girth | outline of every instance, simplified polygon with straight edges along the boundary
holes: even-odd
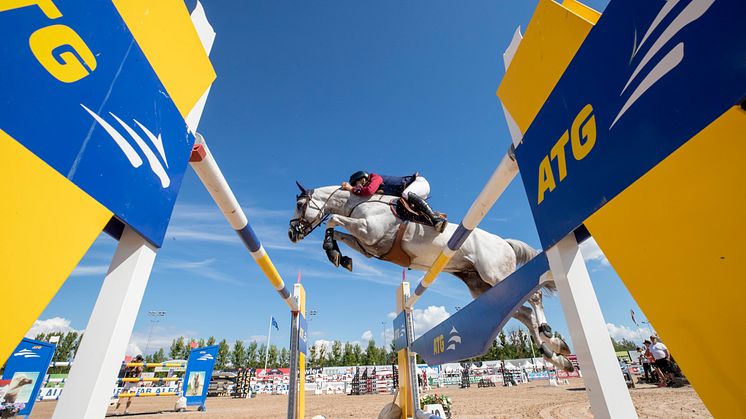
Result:
[[[401,244],[408,222],[402,222],[399,226],[392,245],[389,251],[380,257],[380,259],[391,262],[403,267],[409,267],[411,264],[411,257],[402,249]]]

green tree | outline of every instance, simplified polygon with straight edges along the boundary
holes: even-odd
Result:
[[[179,338],[173,339],[169,351],[169,357],[173,360],[184,359],[187,349],[185,342],[184,337],[180,336]]]
[[[350,365],[359,365],[364,362],[363,357],[363,353],[362,349],[359,344],[356,344],[352,346],[352,352],[351,359],[353,363]]]
[[[612,343],[615,351],[627,351],[636,350],[637,346],[635,343],[625,338],[618,341],[613,338],[611,338]]]
[[[343,356],[343,351],[342,344],[339,340],[335,340],[332,345],[330,354],[329,355],[329,366],[340,366],[342,362]]]
[[[155,352],[152,356],[152,362],[157,363],[161,363],[165,361],[166,357],[165,352],[163,348],[160,348],[159,350]]]
[[[354,356],[353,351],[353,345],[349,342],[345,342],[342,357],[341,364],[345,366],[353,366],[357,364],[353,357]]]
[[[268,357],[268,365],[272,368],[277,368],[278,366],[278,358],[279,352],[277,347],[275,344],[271,344],[269,348]]]
[[[368,344],[365,351],[363,356],[363,360],[362,362],[366,365],[373,365],[378,363],[379,357],[379,349],[376,347],[374,338],[368,341]]]
[[[245,366],[246,360],[246,353],[244,344],[242,340],[237,340],[234,345],[233,350],[231,354],[231,361],[234,369],[242,368]]]
[[[201,348],[206,346],[206,342],[204,338],[200,338],[198,342],[198,347]]]
[[[246,354],[247,359],[246,363],[247,367],[254,368],[258,368],[260,365],[259,359],[260,357],[258,350],[258,345],[256,341],[251,341],[247,347]]]
[[[214,336],[210,336],[207,341],[206,344],[206,346],[212,346],[216,344],[216,340]]]
[[[265,343],[263,343],[259,346],[258,351],[258,363],[260,368],[264,368],[265,364],[265,358],[267,350],[267,347]],[[269,364],[266,365],[269,367]]]
[[[230,352],[230,348],[226,340],[222,339],[218,345],[218,349],[215,366],[215,369],[220,370],[225,370],[229,359]]]
[[[313,368],[318,368],[318,356],[317,345],[315,344],[309,348],[309,358],[308,356],[309,365]]]
[[[279,362],[280,368],[288,368],[289,366],[290,359],[289,358],[289,351],[286,347],[282,347],[280,351],[279,358]]]

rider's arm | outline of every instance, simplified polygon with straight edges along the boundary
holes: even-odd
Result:
[[[352,192],[357,195],[364,196],[371,196],[377,192],[382,183],[382,177],[376,174],[371,174],[368,184],[362,187],[355,187]]]

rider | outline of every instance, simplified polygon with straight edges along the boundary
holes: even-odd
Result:
[[[349,182],[342,182],[342,188],[357,195],[367,197],[379,192],[387,195],[400,196],[409,202],[416,210],[421,212],[430,218],[431,223],[438,232],[443,232],[447,224],[447,220],[439,214],[434,212],[425,200],[429,197],[430,187],[428,182],[424,177],[417,174],[402,177],[381,175],[364,171],[357,171],[350,176]]]

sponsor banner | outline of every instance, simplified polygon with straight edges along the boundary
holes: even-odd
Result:
[[[407,347],[406,328],[405,312],[403,310],[393,321],[393,328],[394,334],[393,341],[394,351],[399,351]]]
[[[543,247],[548,248],[582,224],[586,219],[746,96],[746,74],[743,63],[746,40],[742,32],[742,20],[746,13],[746,2],[739,0],[677,2],[673,1],[622,0],[610,2],[528,129],[515,153]]]
[[[0,53],[3,58],[0,85],[4,98],[0,103],[0,128],[154,244],[160,247],[182,181],[194,139],[175,104],[112,2],[108,1],[57,0],[43,3],[17,2],[0,6]]]
[[[483,355],[490,347],[494,339],[510,318],[512,313],[540,286],[540,278],[549,268],[545,253],[541,253],[532,260],[469,304],[424,334],[412,343],[411,349],[418,354],[430,365],[437,365]]]
[[[299,314],[299,352],[303,354],[307,354],[307,342],[308,324],[306,318],[303,314]]]
[[[30,415],[47,370],[56,348],[55,344],[24,338],[8,359],[3,372],[2,379],[5,384],[0,386],[0,399],[5,403],[19,405],[20,409],[17,416]]]
[[[207,395],[209,385],[213,372],[218,349],[217,345],[200,348],[191,349],[189,356],[184,377],[184,383],[182,387],[184,397],[186,397],[188,406],[204,406]]]

